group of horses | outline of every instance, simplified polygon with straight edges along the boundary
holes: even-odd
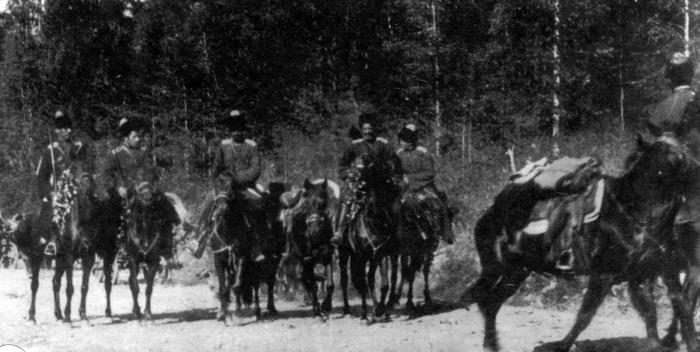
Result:
[[[657,133],[653,143],[639,137],[620,177],[601,175],[595,181],[600,202],[596,217],[580,223],[567,195],[543,199],[526,187],[507,185],[476,223],[474,235],[482,269],[479,279],[463,294],[462,303],[478,305],[484,317],[484,350],[499,351],[495,317],[502,305],[533,271],[559,276],[584,275],[591,277],[572,331],[554,347],[559,351],[569,351],[579,335],[587,326],[613,285],[628,281],[631,300],[645,322],[647,335],[651,346],[678,346],[675,336],[679,330],[690,352],[700,352],[692,316],[700,288],[700,223],[694,217],[700,208],[700,165],[673,135]],[[354,176],[347,179],[342,199],[337,184],[325,179],[304,182],[299,195],[283,206],[278,199],[290,187],[279,183],[269,184],[260,209],[249,209],[230,176],[216,179],[209,247],[218,279],[219,307],[216,318],[229,324],[241,311],[243,305],[254,305],[256,318],[262,316],[258,294],[262,283],[268,287],[267,313],[278,314],[274,302],[274,287],[281,260],[295,255],[302,269],[301,280],[310,298],[312,314],[324,318],[332,311],[334,259],[338,260],[343,298],[343,314],[350,314],[347,289],[349,276],[361,299],[361,320],[368,321],[367,298],[372,298],[374,317],[388,317],[391,307],[398,303],[404,281],[408,281],[407,309],[413,309],[413,282],[416,272],[423,267],[426,305],[431,301],[428,276],[432,257],[442,233],[402,207],[391,216],[387,214],[386,194],[366,184],[373,165],[365,158],[357,159]],[[56,318],[70,322],[73,263],[79,259],[83,269],[80,309],[80,319],[87,319],[85,306],[90,270],[98,254],[104,261],[106,316],[110,316],[111,269],[117,252],[117,232],[123,230],[127,238],[129,278],[135,318],[142,318],[138,300],[139,286],[136,277],[142,265],[145,269],[146,289],[145,317],[150,320],[153,283],[164,248],[162,241],[182,219],[169,218],[151,188],[137,194],[124,223],[113,200],[93,197],[88,179],[80,177],[76,197],[61,229],[53,285]],[[530,212],[536,203],[558,201],[558,211],[551,213],[550,224],[560,223],[571,232],[570,243],[576,265],[566,274],[552,264],[549,254],[553,242],[561,239],[521,233],[522,227],[514,217]],[[44,250],[38,213],[3,219],[3,232],[9,234],[26,260],[31,279],[32,296],[28,318],[34,322],[38,274]],[[663,276],[673,308],[673,320],[664,339],[659,339],[653,289],[657,277]],[[342,244],[331,244],[331,239],[343,216],[345,223]],[[61,312],[59,291],[63,274],[67,277],[65,308]],[[517,231],[522,244],[516,252],[506,241]],[[251,255],[257,237],[264,259],[256,262]],[[175,194],[165,193],[166,200],[184,210],[182,203]],[[320,303],[318,282],[325,281],[325,296]],[[381,279],[379,297],[375,291],[375,277],[378,269]],[[401,284],[396,284],[399,259],[402,270]],[[317,265],[324,266],[324,275],[315,274]],[[233,296],[236,311],[228,310]],[[500,201],[509,201],[510,207],[501,207]],[[450,244],[455,238],[441,238]]]

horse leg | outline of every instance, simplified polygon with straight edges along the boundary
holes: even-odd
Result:
[[[400,293],[397,297],[397,289],[398,269],[399,255],[390,255],[391,271],[391,278],[389,299],[387,303],[387,308],[391,309],[397,304],[400,298]]]
[[[671,349],[676,349],[679,347],[678,342],[676,339],[676,335],[678,331],[679,320],[681,313],[681,308],[683,293],[683,287],[680,281],[679,275],[680,271],[677,267],[672,269],[667,269],[663,275],[663,281],[667,288],[667,294],[672,306],[673,312],[673,317],[666,334],[661,341],[662,346]]]
[[[30,258],[24,261],[26,265],[29,270],[30,281],[31,295],[30,307],[28,313],[28,320],[36,323],[35,315],[35,311],[36,295],[38,290],[39,284],[39,271],[40,271],[42,259],[40,255],[38,258]]]
[[[103,260],[103,264],[104,284],[106,300],[105,316],[110,319],[112,314],[111,309],[111,295],[112,285],[113,265],[115,257],[115,254],[111,254],[104,257]]]
[[[89,288],[89,282],[92,269],[95,259],[95,254],[88,254],[84,256],[82,264],[82,271],[81,294],[81,298],[79,310],[80,320],[87,320],[86,307],[86,299]]]
[[[694,264],[693,265],[689,265],[686,280],[683,286],[682,297],[679,307],[679,319],[682,337],[686,344],[688,352],[700,352],[700,347],[696,336],[694,322],[694,311],[700,292],[700,265]]]
[[[54,303],[54,314],[57,320],[63,320],[63,315],[60,308],[60,293],[61,279],[63,274],[64,268],[64,256],[56,256],[56,262],[54,276],[52,280],[53,287]]]
[[[326,284],[326,290],[325,297],[322,304],[321,309],[324,314],[329,314],[332,310],[332,298],[335,286],[334,287],[333,274],[334,276],[333,267],[333,262],[331,257],[328,262],[324,266],[324,273],[327,279]]]
[[[366,259],[363,258],[358,254],[352,256],[350,261],[351,273],[351,279],[356,290],[360,293],[361,301],[361,320],[368,321],[367,310],[367,301],[368,287],[366,267]]]
[[[129,259],[129,285],[132,295],[133,304],[132,309],[132,313],[136,319],[141,320],[141,315],[140,308],[138,302],[139,286],[137,278],[139,271],[139,265],[135,259]]]
[[[254,302],[255,308],[255,316],[258,321],[262,319],[262,311],[260,305],[259,299],[259,295],[260,285],[257,283],[253,285]]]
[[[487,291],[480,295],[475,296],[477,303],[484,318],[484,350],[490,352],[499,350],[499,347],[496,324],[496,317],[500,309],[505,301],[516,292],[520,285],[528,276],[529,272],[521,268],[512,267],[505,268],[496,275],[493,271],[489,276],[484,276],[484,271],[480,279],[482,284],[481,288]]]
[[[373,313],[375,318],[378,316],[383,314],[383,307],[379,308],[379,301],[377,298],[375,287],[376,277],[376,272],[379,265],[380,265],[374,257],[370,257],[369,262],[369,266],[366,274],[366,278],[368,293],[371,298],[374,309]]]
[[[386,320],[390,319],[389,312],[385,304],[390,286],[389,280],[389,276],[388,272],[390,257],[383,257],[380,262],[380,275],[381,281],[379,306],[375,310],[375,315],[378,316],[384,315]]]
[[[411,316],[415,311],[415,306],[413,300],[413,290],[416,271],[417,271],[419,267],[416,268],[417,256],[406,256],[402,258],[402,287],[404,279],[406,280],[408,284],[405,309]]]
[[[214,260],[215,264],[215,268],[218,279],[218,298],[220,302],[220,306],[216,316],[216,319],[219,321],[226,322],[228,308],[230,301],[230,285],[227,284],[227,275],[227,271],[228,271],[226,266],[227,258],[222,258],[222,255],[216,253]]]
[[[630,281],[628,285],[631,300],[634,307],[640,314],[646,325],[647,337],[649,341],[649,346],[653,349],[659,348],[660,344],[657,327],[657,319],[656,306],[654,301],[652,289],[654,284],[653,279],[646,279],[644,280],[638,280]]]
[[[430,270],[433,259],[433,252],[429,252],[425,254],[425,257],[419,255],[420,261],[423,263],[418,263],[416,269],[423,267],[424,287],[423,294],[424,292],[424,305],[427,307],[431,307],[433,304],[432,298],[430,293],[429,284],[429,280]]]
[[[267,287],[267,311],[270,316],[275,316],[280,315],[276,308],[274,301],[274,295],[275,289],[276,277],[273,272],[268,277],[266,281]]]
[[[587,290],[584,296],[581,307],[577,315],[575,324],[565,338],[558,343],[557,342],[556,351],[569,351],[581,332],[588,326],[605,297],[612,287],[614,283],[614,276],[609,274],[594,273],[590,278]]]
[[[71,322],[71,313],[72,297],[74,292],[73,277],[73,264],[74,260],[72,256],[66,256],[66,260],[64,262],[65,266],[66,284],[66,304],[64,310],[64,322]]]
[[[314,267],[314,263],[311,259],[303,262],[303,266],[302,279],[305,289],[311,301],[312,307],[312,312],[314,317],[321,316],[320,305],[318,299],[318,286],[315,279]]]
[[[151,303],[152,296],[156,274],[157,274],[159,263],[157,258],[147,265],[147,269],[145,270],[146,288],[145,295],[146,301],[144,313],[146,320],[152,320]]]
[[[343,316],[351,314],[350,309],[348,298],[348,261],[349,257],[346,251],[339,249],[339,260],[340,280],[343,299]]]

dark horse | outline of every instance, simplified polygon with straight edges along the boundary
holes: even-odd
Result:
[[[212,236],[209,242],[214,258],[214,264],[218,279],[218,295],[220,302],[217,319],[226,323],[234,317],[228,310],[232,290],[236,298],[235,315],[240,316],[243,304],[250,307],[254,298],[256,319],[262,317],[258,294],[260,283],[265,282],[268,287],[267,309],[269,315],[277,315],[277,310],[274,304],[274,285],[284,243],[281,224],[279,217],[280,205],[273,201],[279,197],[283,190],[271,183],[272,192],[266,199],[262,214],[256,214],[245,207],[245,202],[240,197],[239,192],[234,191],[232,174],[224,173],[215,180],[215,198],[211,215],[213,223]],[[259,231],[259,236],[262,242],[261,249],[266,256],[262,262],[257,263],[252,260],[251,253],[254,237],[252,231]],[[240,283],[239,287],[233,287],[236,275],[239,275]]]
[[[95,185],[90,175],[85,173],[78,173],[76,188],[67,192],[74,191],[75,197],[70,205],[70,211],[66,213],[63,220],[59,221],[57,251],[53,287],[56,318],[70,321],[72,293],[74,289],[72,281],[73,265],[75,261],[80,260],[82,269],[81,298],[79,312],[81,319],[87,320],[86,301],[91,270],[95,262],[95,255],[99,255],[110,268],[115,258],[117,249],[116,242],[119,218],[112,210],[109,200],[99,200],[94,193]],[[111,270],[105,270],[106,316],[111,318]],[[65,272],[66,278],[66,304],[63,317],[60,310],[60,294],[61,278]]]
[[[573,233],[573,240],[577,261],[573,274],[590,275],[589,284],[574,325],[565,338],[556,345],[557,351],[568,351],[582,331],[587,327],[604,298],[614,284],[627,281],[632,302],[645,321],[648,339],[652,345],[659,346],[655,306],[649,284],[662,271],[674,239],[670,231],[680,203],[678,195],[688,166],[687,157],[674,139],[661,138],[653,143],[647,143],[639,136],[637,150],[627,162],[626,171],[621,177],[603,176],[597,185],[604,188],[598,219],[579,225]],[[518,213],[527,215],[538,198],[533,187],[508,185],[499,195],[494,203],[478,221],[475,228],[475,240],[482,267],[480,278],[464,293],[463,300],[467,303],[477,303],[484,317],[484,348],[488,351],[499,350],[496,328],[496,316],[503,303],[513,294],[532,271],[558,275],[562,274],[548,257],[549,246],[541,236],[522,235],[522,250],[518,253],[512,253],[504,239],[510,231],[519,231],[520,226],[512,226]],[[685,335],[690,350],[695,351],[695,337]],[[511,207],[503,207],[498,201],[510,202]],[[569,217],[570,213],[562,212],[560,216]],[[507,213],[498,209],[509,208]],[[562,219],[549,219],[553,223]]]
[[[440,223],[438,209],[440,205],[435,203],[440,201],[437,197],[429,198],[424,201],[432,204],[421,204],[418,193],[407,191],[402,197],[401,213],[399,218],[400,224],[397,231],[397,236],[399,244],[398,258],[392,258],[393,264],[392,269],[397,267],[396,262],[399,258],[401,262],[401,279],[397,287],[395,283],[396,275],[392,271],[392,286],[388,306],[399,303],[404,283],[408,282],[406,309],[410,312],[414,310],[413,295],[413,285],[417,271],[423,268],[424,286],[424,305],[429,306],[433,303],[429,288],[429,278],[431,265],[440,239],[449,244],[454,244],[454,234],[450,231],[451,236],[446,237],[439,231]]]
[[[137,320],[142,318],[140,307],[138,303],[139,285],[137,278],[141,265],[145,263],[144,274],[146,285],[146,300],[144,312],[145,318],[149,320],[152,318],[151,301],[155,276],[159,270],[161,257],[169,257],[173,254],[171,247],[174,227],[181,221],[170,200],[176,195],[156,192],[151,182],[143,181],[136,184],[135,193],[130,199],[129,210],[126,217],[126,248],[129,272],[129,284],[133,300],[132,312]]]
[[[93,194],[93,180],[86,174],[81,174],[72,191],[75,198],[65,205],[70,207],[61,220],[62,227],[52,223],[50,208],[44,213],[24,215],[18,215],[8,220],[2,219],[5,229],[24,257],[26,267],[30,276],[32,296],[28,316],[28,320],[35,321],[35,299],[39,284],[38,276],[43,260],[44,245],[41,240],[50,231],[59,231],[55,271],[53,280],[55,311],[56,318],[67,322],[71,321],[71,300],[74,289],[72,282],[73,262],[78,259],[82,260],[83,279],[81,289],[81,301],[79,311],[81,319],[87,319],[86,308],[86,300],[89,284],[89,277],[96,253],[111,265],[116,254],[116,232],[119,223],[108,201],[97,199]],[[66,290],[67,300],[64,312],[60,311],[60,281],[64,272],[66,276]],[[106,304],[105,315],[111,317],[111,279],[105,281]],[[111,270],[104,270],[107,277],[111,277]],[[67,185],[66,180],[61,184]]]
[[[333,215],[329,212],[336,206],[332,203],[339,198],[339,194],[334,194],[337,185],[329,187],[329,181],[324,179],[311,182],[305,179],[301,197],[293,207],[284,211],[290,213],[291,227],[289,236],[297,251],[296,255],[300,257],[302,269],[301,279],[311,301],[314,316],[328,315],[332,308],[332,297],[334,289],[333,274],[333,257],[334,249],[330,241],[333,233],[332,222]],[[326,295],[322,304],[319,304],[317,278],[314,269],[317,264],[323,265],[326,284]]]
[[[344,314],[350,314],[347,290],[348,280],[347,269],[349,261],[353,285],[360,294],[362,303],[361,320],[367,320],[367,294],[371,296],[374,307],[374,317],[384,316],[389,320],[389,311],[385,303],[389,289],[388,271],[390,264],[390,257],[397,252],[396,223],[398,188],[387,179],[377,179],[376,169],[387,167],[376,165],[370,156],[363,155],[353,162],[353,173],[346,181],[341,201],[337,215],[336,224],[345,221],[343,243],[338,247],[340,276],[344,305]],[[381,284],[381,298],[377,299],[375,291],[375,277],[377,268],[380,268]]]

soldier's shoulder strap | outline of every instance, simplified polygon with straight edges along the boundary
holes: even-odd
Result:
[[[361,139],[356,139],[352,141],[352,144],[358,144],[364,142],[364,139],[360,138]]]
[[[387,144],[388,144],[388,140],[386,138],[382,137],[377,137],[376,140],[382,143]]]
[[[229,138],[230,139],[224,139],[221,141],[221,145],[223,146],[228,145],[233,145],[233,140]]]
[[[252,147],[257,147],[257,143],[251,139],[245,139],[245,143]]]
[[[418,151],[424,153],[428,153],[428,151],[425,147],[421,146],[419,146],[415,149]]]
[[[121,145],[117,147],[116,147],[111,150],[111,153],[112,155],[116,155],[123,151],[128,151],[126,147],[127,146]]]

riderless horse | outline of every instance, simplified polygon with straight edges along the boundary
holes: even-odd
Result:
[[[282,211],[283,220],[286,226],[287,235],[293,249],[290,255],[300,257],[302,270],[301,279],[310,299],[314,316],[328,315],[332,308],[332,296],[334,291],[333,270],[334,248],[330,241],[333,231],[331,211],[335,208],[335,203],[339,197],[339,187],[335,182],[324,179],[312,181],[305,180],[301,191],[293,202],[286,204],[289,208]],[[324,267],[324,281],[326,281],[326,295],[321,305],[318,300],[318,277],[315,273],[315,267],[318,263]]]
[[[484,346],[486,351],[497,351],[499,347],[496,330],[496,316],[503,303],[513,294],[532,271],[557,275],[590,275],[589,284],[574,326],[564,339],[557,344],[557,351],[568,351],[582,331],[587,327],[604,298],[614,284],[627,281],[632,302],[645,321],[648,339],[652,345],[659,345],[655,306],[649,285],[664,268],[670,249],[676,245],[670,230],[681,202],[679,195],[686,184],[688,157],[673,138],[660,138],[651,144],[646,142],[639,136],[637,143],[637,152],[633,153],[624,174],[619,177],[603,176],[587,189],[600,197],[600,201],[595,210],[596,214],[576,225],[572,234],[573,251],[576,261],[571,273],[563,273],[547,258],[551,243],[546,243],[541,236],[523,234],[521,251],[513,253],[504,239],[510,232],[523,230],[518,226],[507,226],[517,223],[516,214],[529,212],[539,195],[528,185],[508,185],[497,198],[495,202],[477,222],[475,229],[475,240],[482,266],[481,276],[465,293],[463,300],[467,303],[477,303],[484,317]],[[691,351],[697,351],[697,342],[692,324],[684,327],[684,338]],[[563,217],[570,217],[572,213],[565,211],[557,213]],[[562,219],[549,219],[551,224]],[[504,213],[498,209],[512,209]],[[504,207],[500,202],[511,204]]]

